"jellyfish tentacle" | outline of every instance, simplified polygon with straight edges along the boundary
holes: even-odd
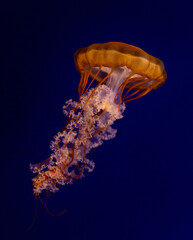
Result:
[[[82,89],[79,96],[81,96],[83,93],[85,89],[88,82],[88,79],[92,71],[92,69],[91,67],[88,73],[86,72],[84,80],[82,87]]]
[[[40,169],[40,167],[50,161],[51,157],[51,156],[45,159],[46,160],[41,161],[36,164],[34,164],[35,166],[36,167]]]
[[[81,76],[78,88],[78,93],[80,97],[80,95],[81,89],[83,81],[84,76],[85,75],[81,73]]]
[[[131,73],[126,79],[120,86],[121,88],[121,92],[119,98],[119,102],[118,107],[120,113],[120,107],[122,100],[122,95],[125,88],[127,84],[131,78],[135,73]],[[116,95],[117,95],[119,90],[118,88]]]
[[[122,88],[124,87],[122,86],[126,86],[131,77],[135,74],[133,73],[131,73],[122,84],[121,84],[117,90],[116,94],[114,98],[114,102],[116,98],[121,88],[126,89],[124,88],[126,87]]]
[[[86,70],[82,70],[84,71],[81,71],[81,78],[79,83],[78,90],[79,96],[81,96],[83,91],[84,91],[84,89],[87,83],[89,75]]]
[[[149,80],[145,80],[140,82],[135,83],[134,85],[129,88],[126,94],[130,93],[129,92],[137,87],[138,87],[144,84],[145,83],[149,82],[151,80],[147,79]],[[128,97],[126,96],[122,97],[125,99]],[[149,90],[148,88],[147,90]],[[151,90],[151,89],[150,88],[150,90]]]
[[[89,85],[85,91],[82,95],[82,96],[86,94],[86,93],[90,87],[91,85],[97,77],[100,71],[101,71],[102,66],[101,64],[97,72],[93,78]],[[89,75],[91,74],[92,70],[92,68],[90,68]]]
[[[106,127],[102,127],[96,130],[97,131],[93,134],[93,138],[94,137],[100,132],[106,129]]]
[[[131,77],[130,82],[140,81],[144,79],[144,76],[137,78],[132,78]],[[131,89],[130,90],[130,86],[124,96],[125,97]]]
[[[58,217],[62,215],[68,211],[65,209],[60,212],[56,214],[52,214],[54,213],[50,212],[50,209],[49,211],[46,203],[46,202],[45,200],[44,205],[45,209],[47,213],[53,217]]]
[[[70,173],[68,173],[68,176],[66,176],[68,180],[72,180],[73,181],[79,178],[83,175],[84,169],[86,166],[86,164],[84,163],[80,171],[79,163],[77,160],[76,164]],[[76,169],[78,170],[79,174],[74,176],[72,175],[74,174]],[[85,155],[86,157],[86,152]]]
[[[141,91],[139,90],[135,90],[135,91],[127,96],[122,98],[123,101],[127,98],[135,95]]]
[[[123,101],[126,103],[139,98],[146,95],[147,93],[151,91],[151,89],[146,89],[148,90],[143,90],[142,93],[141,93],[137,96],[133,98],[126,100]]]

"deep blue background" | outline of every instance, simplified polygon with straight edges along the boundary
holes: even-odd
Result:
[[[6,77],[1,79],[2,101],[1,133],[2,137],[1,166],[1,239],[42,239],[93,240],[97,239],[166,240],[193,240],[193,97],[192,93],[193,81],[193,50],[192,46],[193,38],[192,6],[186,1],[129,1],[77,1],[73,0],[68,2],[62,1],[40,3],[32,1],[21,2],[17,1],[7,3],[4,13],[5,44],[3,46]],[[62,113],[62,107],[67,99],[78,99],[77,89],[79,81],[79,75],[74,66],[73,56],[76,50],[94,43],[101,43],[109,41],[119,41],[137,46],[160,59],[164,62],[168,77],[164,86],[140,99],[129,103],[122,119],[114,125],[118,130],[117,137],[98,148],[92,156],[96,166],[92,173],[86,173],[86,177],[70,186],[64,186],[55,196],[48,199],[47,204],[51,212],[58,212],[67,207],[68,213],[56,218],[52,217],[45,212],[39,203],[37,217],[31,231],[26,231],[32,220],[35,207],[35,201],[32,191],[31,179],[32,175],[29,169],[29,163],[37,163],[50,155],[49,144],[55,134],[64,126],[66,119]]]

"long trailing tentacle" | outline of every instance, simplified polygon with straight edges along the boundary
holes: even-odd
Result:
[[[36,202],[35,206],[34,215],[32,221],[32,222],[28,228],[25,230],[27,231],[31,230],[35,222],[37,215],[38,201],[37,196],[35,196]]]
[[[47,213],[53,217],[57,217],[61,216],[68,211],[66,210],[68,209],[65,209],[60,212],[56,214],[51,212],[50,211],[47,206],[46,199],[44,202],[44,206]]]

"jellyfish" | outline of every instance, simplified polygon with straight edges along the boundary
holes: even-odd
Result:
[[[95,164],[89,157],[94,149],[103,144],[104,141],[109,140],[115,137],[117,130],[112,127],[113,123],[118,119],[122,118],[126,107],[126,103],[133,100],[141,97],[163,85],[166,79],[167,75],[162,61],[150,55],[141,49],[137,47],[127,44],[118,42],[109,42],[102,44],[93,44],[88,47],[82,48],[76,51],[74,58],[76,68],[80,74],[80,80],[78,88],[78,92],[79,96],[78,101],[68,100],[63,107],[63,112],[68,118],[67,122],[63,129],[53,138],[50,145],[51,151],[51,155],[45,160],[36,164],[30,164],[30,168],[34,175],[32,180],[34,196],[39,196],[44,190],[49,193],[56,193],[61,185],[71,184],[77,179],[81,179],[87,170],[89,172],[93,171]]]

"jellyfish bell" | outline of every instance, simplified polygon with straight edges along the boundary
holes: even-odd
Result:
[[[136,87],[137,89],[144,90],[151,88],[151,90],[156,89],[162,85],[163,85],[166,79],[167,75],[162,61],[148,54],[140,48],[128,44],[117,42],[108,42],[110,43],[98,44],[93,44],[86,48],[81,48],[76,52],[74,57],[77,70],[83,75],[89,72],[89,69],[93,68],[89,76],[94,77],[99,67],[102,66],[99,74],[97,75],[96,80],[100,82],[113,68],[115,75],[120,69],[125,69],[125,79],[132,73],[134,73],[130,79],[138,77],[143,77],[149,81]],[[129,87],[135,83],[132,81],[128,82],[126,87],[130,88]]]
[[[49,158],[42,162],[30,165],[31,171],[36,175],[33,179],[33,190],[36,196],[40,194],[43,190],[50,192],[54,192],[58,191],[60,185],[71,184],[75,180],[84,176],[84,170],[92,171],[94,167],[95,163],[87,158],[91,151],[99,146],[106,140],[114,138],[117,131],[110,126],[117,120],[123,117],[123,113],[126,107],[125,103],[141,97],[163,85],[166,79],[167,75],[162,61],[148,54],[141,49],[124,43],[114,42],[100,44],[93,44],[88,47],[79,49],[74,55],[75,65],[81,76],[78,88],[79,97],[79,101],[68,100],[63,108],[64,114],[69,118],[63,130],[56,135],[51,143],[51,148],[52,152]],[[97,86],[93,89],[92,85],[94,81],[98,82]],[[88,83],[90,77],[92,80]]]

